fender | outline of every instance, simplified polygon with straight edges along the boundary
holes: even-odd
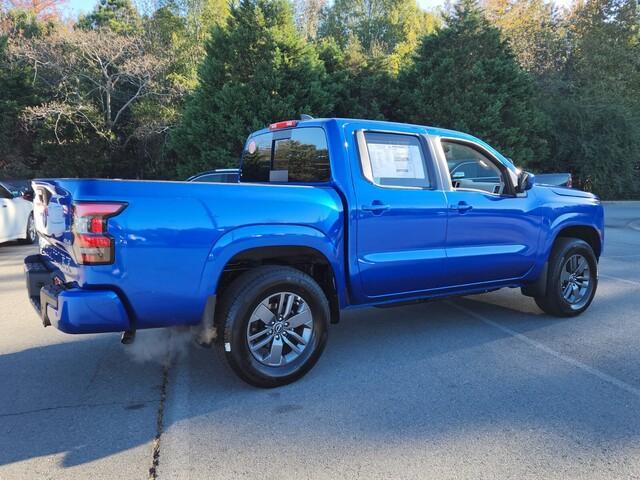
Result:
[[[219,279],[227,263],[236,255],[247,250],[263,247],[306,247],[316,250],[327,259],[333,270],[340,307],[344,308],[347,304],[344,268],[339,259],[343,257],[344,241],[343,228],[336,232],[333,241],[321,231],[312,227],[299,225],[265,224],[260,224],[243,227],[239,227],[227,232],[219,238],[213,246],[208,256],[202,272],[199,289],[202,299],[215,293]]]
[[[559,215],[552,221],[541,252],[544,262],[548,259],[552,247],[560,233],[564,229],[568,227],[583,227],[595,230],[600,238],[601,246],[603,242],[602,234],[603,226],[603,219],[599,219],[595,222],[592,214],[574,212]]]
[[[591,215],[585,213],[571,212],[556,217],[551,223],[543,245],[542,244],[538,262],[531,274],[534,279],[533,283],[526,284],[522,288],[522,293],[527,296],[542,296],[546,293],[546,289],[548,269],[548,261],[551,250],[561,231],[568,227],[584,227],[594,229],[600,237],[601,245],[603,240],[601,230],[594,226],[594,220]]]

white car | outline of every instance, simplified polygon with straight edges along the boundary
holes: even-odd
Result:
[[[24,243],[33,244],[36,240],[37,236],[34,223],[32,195],[28,182],[20,181],[0,181],[0,243],[15,240],[20,240]]]

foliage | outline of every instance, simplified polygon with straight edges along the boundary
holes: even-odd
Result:
[[[490,25],[477,5],[471,0],[463,0],[456,7],[454,12],[447,20],[447,26],[435,34],[424,38],[418,50],[413,66],[401,76],[402,92],[400,118],[419,124],[431,124],[468,132],[484,139],[520,164],[525,165],[542,157],[545,153],[545,144],[541,136],[545,121],[544,114],[535,106],[535,92],[533,83],[527,74],[520,69],[507,44],[501,39],[499,31]]]
[[[294,0],[294,10],[296,26],[304,38],[311,41],[317,37],[323,10],[327,4],[326,0]]]
[[[214,26],[224,25],[229,13],[229,2],[225,0],[171,0],[165,2],[161,7],[155,10],[151,16],[148,28],[149,32],[159,38],[163,47],[169,51],[173,60],[171,69],[168,73],[169,79],[175,87],[187,91],[192,91],[197,85],[197,70],[205,55],[205,45]]]
[[[501,31],[522,67],[526,70],[539,76],[549,75],[561,68],[566,60],[567,50],[565,25],[556,6],[544,0],[520,0],[515,2],[508,0],[483,0],[483,8],[489,21]]]
[[[295,29],[290,5],[286,1],[244,0],[232,8],[229,19],[224,27],[214,27],[211,38],[206,45],[207,54],[200,70],[200,84],[187,104],[182,124],[173,134],[173,144],[181,160],[179,172],[183,177],[200,170],[236,164],[247,134],[278,119],[296,118],[302,113],[322,115],[331,110],[331,98],[327,91],[325,69],[314,48],[303,39]]]
[[[637,198],[640,193],[638,178],[640,167],[640,131],[637,115],[617,97],[579,92],[565,96],[554,95],[547,106],[554,121],[550,136],[553,154],[552,159],[556,171],[572,171],[578,187],[596,192],[606,198]]]
[[[60,17],[61,10],[64,7],[68,0],[2,0],[0,3],[7,11],[17,11],[27,13],[39,20],[49,21]]]
[[[437,125],[467,131],[484,139],[534,172],[571,171],[577,184],[607,198],[640,197],[637,179],[640,168],[640,21],[637,0],[574,0],[568,9],[557,8],[553,0],[464,0],[438,14],[423,12],[413,0],[134,0],[102,0],[74,25],[59,18],[65,0],[0,0],[0,176],[35,175],[185,178],[202,169],[236,164],[246,134],[271,122],[307,113],[317,116],[365,117]]]
[[[2,28],[0,35],[0,176],[11,177],[17,177],[29,174],[33,167],[29,158],[29,154],[32,148],[32,139],[30,135],[26,135],[20,123],[20,116],[24,109],[38,104],[40,100],[32,81],[34,71],[27,65],[21,65],[11,62],[9,54],[9,40],[15,38],[21,38],[29,41],[46,36],[50,30],[51,24],[37,19],[36,14],[26,11],[11,11],[0,14],[0,24]]]
[[[77,26],[82,29],[108,29],[118,34],[135,32],[141,28],[141,20],[137,11],[130,0],[101,0],[91,13],[83,16],[77,21]]]
[[[640,197],[640,187],[637,180],[640,169],[640,40],[638,36],[640,20],[637,2],[625,0],[591,0],[576,5],[570,16],[570,30],[571,48],[565,69],[563,82],[550,86],[548,107],[553,121],[552,150],[553,160],[560,168],[570,170],[582,185],[588,186],[606,198]]]
[[[330,8],[326,9],[321,30],[322,36],[334,38],[342,47],[346,47],[354,38],[360,44],[365,52],[370,55],[377,53],[388,54],[394,52],[397,47],[405,42],[416,42],[419,37],[432,32],[437,22],[433,15],[421,10],[414,0],[336,0]]]

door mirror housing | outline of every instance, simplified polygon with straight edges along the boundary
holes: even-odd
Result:
[[[525,171],[522,171],[518,176],[518,180],[516,189],[519,194],[531,189],[535,183],[535,175]]]
[[[21,196],[24,200],[31,202],[33,202],[34,198],[34,194],[33,191],[28,190],[24,192],[23,192]]]

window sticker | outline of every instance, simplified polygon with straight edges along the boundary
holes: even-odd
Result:
[[[413,145],[368,143],[368,150],[374,176],[378,178],[394,178],[425,179],[425,173],[421,154],[419,146]]]

